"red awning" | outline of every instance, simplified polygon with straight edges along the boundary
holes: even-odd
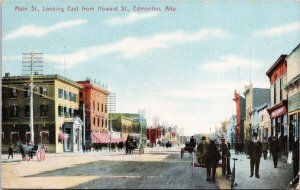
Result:
[[[58,137],[60,141],[62,141],[66,140],[66,136],[61,132],[59,132]]]
[[[107,133],[92,133],[92,142],[95,143],[99,143],[108,144],[109,142],[109,134]]]
[[[43,134],[47,134],[49,137],[49,131],[41,131],[40,134],[41,137],[42,135]]]

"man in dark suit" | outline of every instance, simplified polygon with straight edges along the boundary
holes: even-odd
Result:
[[[260,178],[259,173],[259,168],[260,160],[262,153],[262,146],[261,142],[257,141],[257,133],[253,133],[253,140],[249,142],[248,151],[250,158],[250,163],[251,173],[250,177],[253,177],[254,169],[255,166],[255,176],[256,178]]]
[[[273,138],[271,142],[270,149],[272,154],[274,166],[274,168],[277,168],[278,159],[279,149],[280,151],[279,142],[277,136],[278,135],[274,136],[273,137]]]

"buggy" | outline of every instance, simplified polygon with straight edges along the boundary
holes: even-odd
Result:
[[[185,144],[185,147],[181,149],[181,153],[180,151],[181,155],[181,158],[183,158],[183,156],[186,151],[189,152],[190,156],[194,151],[195,153],[195,146],[190,145],[190,142],[187,141]]]
[[[34,145],[33,147],[25,144],[21,144],[20,142],[16,144],[19,148],[20,152],[22,156],[22,160],[25,161],[25,160],[30,161],[35,156],[37,156],[37,160],[40,161],[45,160],[45,156],[46,148],[44,145]]]

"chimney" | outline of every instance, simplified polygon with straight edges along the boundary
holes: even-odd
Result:
[[[10,73],[5,73],[5,77],[9,77],[10,75]]]

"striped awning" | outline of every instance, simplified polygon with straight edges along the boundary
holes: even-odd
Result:
[[[96,143],[109,144],[110,142],[113,143],[117,143],[124,140],[121,139],[118,139],[111,136],[107,133],[92,133],[92,143]]]

